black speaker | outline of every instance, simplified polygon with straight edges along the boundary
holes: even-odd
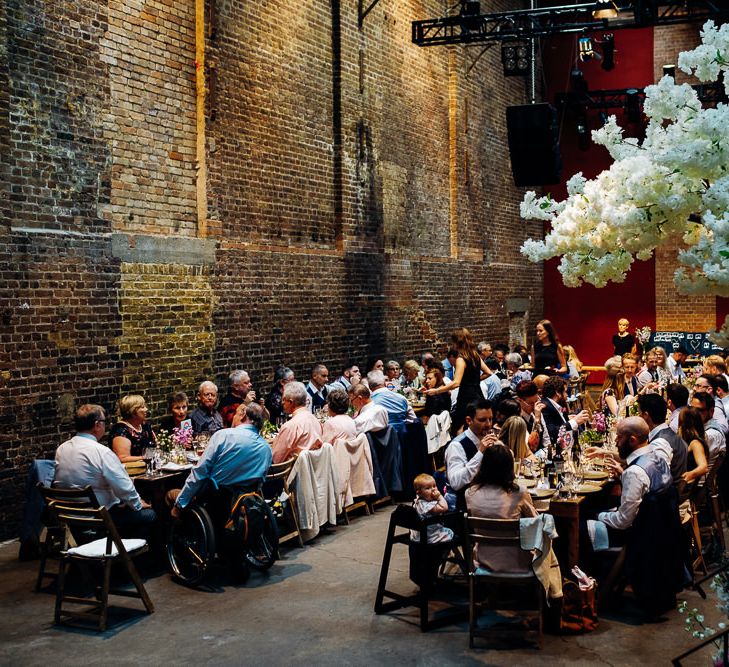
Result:
[[[508,140],[514,180],[517,187],[556,184],[560,182],[561,162],[559,147],[559,131],[557,111],[549,103],[533,104],[507,107],[507,122]]]

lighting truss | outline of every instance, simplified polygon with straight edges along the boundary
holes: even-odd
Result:
[[[618,18],[597,20],[592,17],[595,2],[536,9],[517,10],[508,12],[462,16],[458,15],[412,22],[412,42],[420,46],[430,46],[452,44],[461,44],[535,38],[558,33],[580,33],[657,25],[666,25],[697,22],[713,19],[718,21],[729,20],[729,8],[725,0],[635,0],[631,2],[623,2],[618,5],[620,12]]]

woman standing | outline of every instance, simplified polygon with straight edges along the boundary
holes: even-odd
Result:
[[[453,333],[451,338],[452,346],[456,351],[458,355],[456,362],[453,382],[448,385],[425,390],[426,396],[434,396],[458,389],[458,393],[452,419],[451,434],[457,434],[465,422],[466,405],[483,397],[481,392],[480,383],[481,371],[491,376],[491,372],[486,366],[478,353],[476,345],[469,330],[465,328],[458,328]]]
[[[536,326],[535,332],[536,340],[533,345],[531,357],[534,365],[534,376],[541,374],[552,375],[562,375],[568,372],[564,351],[552,323],[548,320],[541,320]]]
[[[112,427],[110,434],[111,447],[122,463],[143,460],[144,449],[157,446],[156,437],[150,425],[147,421],[148,415],[148,409],[144,398],[139,395],[127,395],[121,398],[118,405],[121,420]]]

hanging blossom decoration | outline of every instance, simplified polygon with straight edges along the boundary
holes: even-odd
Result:
[[[614,161],[610,168],[588,182],[579,172],[567,182],[568,198],[560,202],[528,192],[521,204],[522,218],[549,221],[552,227],[543,240],[526,240],[520,251],[534,263],[561,256],[559,269],[567,286],[576,287],[585,282],[602,288],[609,282],[623,282],[634,260],[647,260],[656,248],[679,235],[688,248],[679,252],[674,281],[680,293],[729,296],[729,131],[729,106],[720,103],[715,109],[703,109],[695,91],[687,84],[677,85],[671,77],[665,75],[658,84],[646,87],[644,111],[649,120],[644,141],[625,137],[614,116],[592,134],[594,142],[606,147]],[[725,90],[729,90],[729,23],[717,28],[712,20],[703,25],[701,46],[679,55],[678,67],[704,81],[715,81],[725,72]],[[720,332],[710,332],[729,343],[729,316]]]

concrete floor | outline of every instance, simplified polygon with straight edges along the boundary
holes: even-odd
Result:
[[[466,623],[423,634],[418,630],[415,610],[409,609],[377,617],[372,610],[390,509],[382,509],[374,516],[354,518],[352,524],[320,537],[304,549],[283,547],[281,560],[266,574],[254,573],[244,587],[230,586],[221,575],[216,588],[208,591],[191,590],[174,584],[166,574],[147,580],[146,587],[157,609],[153,615],[133,615],[103,634],[52,625],[54,596],[48,592],[32,593],[38,562],[18,563],[16,542],[0,546],[0,665],[129,665],[170,663],[228,665],[248,664],[289,665],[447,665],[451,664],[526,665],[599,665],[666,664],[693,641],[683,628],[684,619],[676,611],[662,624],[640,625],[627,616],[602,619],[598,631],[579,637],[546,636],[543,651],[527,647],[496,650],[469,649]],[[409,593],[413,588],[407,577],[406,549],[397,546],[391,570],[390,588]],[[716,620],[712,603],[691,592],[684,596],[690,604],[706,610],[708,620]],[[708,654],[685,664],[707,664]],[[121,600],[136,607],[142,604],[136,600]]]

